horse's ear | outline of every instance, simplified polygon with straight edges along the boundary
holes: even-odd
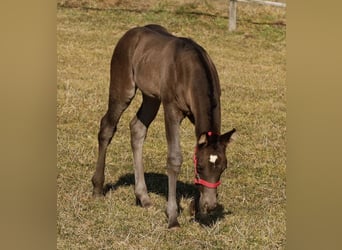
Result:
[[[198,140],[198,145],[202,145],[207,144],[208,140],[207,142],[207,138],[206,133],[205,133],[201,134],[201,135]]]
[[[234,127],[232,130],[220,136],[220,142],[221,142],[226,145],[232,140],[232,136],[236,130]]]

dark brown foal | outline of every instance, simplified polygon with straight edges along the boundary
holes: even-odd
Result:
[[[164,110],[165,126],[168,150],[167,159],[168,182],[169,188],[167,207],[168,228],[178,227],[178,209],[176,199],[176,184],[182,161],[179,132],[180,123],[187,116],[195,126],[196,144],[196,183],[199,187],[200,192],[197,213],[206,214],[215,208],[217,204],[217,187],[222,173],[227,166],[225,151],[231,136],[235,131],[234,129],[220,136],[221,119],[220,102],[220,88],[218,75],[215,66],[203,48],[192,40],[187,38],[173,36],[164,28],[158,25],[147,25],[147,26],[130,29],[119,41],[114,51],[111,62],[109,99],[107,112],[102,119],[98,136],[99,148],[96,170],[92,179],[94,196],[103,196],[104,172],[107,147],[115,133],[119,119],[134,97],[137,89],[143,93],[143,103],[130,124],[131,134],[131,143],[133,154],[135,181],[135,193],[137,200],[144,207],[148,207],[152,204],[147,191],[144,175],[142,154],[143,150],[143,145],[149,126],[154,119],[162,102]]]

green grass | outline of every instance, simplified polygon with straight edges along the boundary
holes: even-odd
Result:
[[[71,1],[58,1],[57,18],[58,63],[57,96],[57,148],[58,152],[57,201],[57,249],[269,249],[284,248],[286,224],[285,205],[286,159],[285,136],[286,99],[285,26],[271,24],[284,20],[284,10],[251,5],[238,5],[238,30],[232,34],[227,31],[226,1],[166,1],[162,4],[158,1],[147,1],[139,5],[140,1],[89,1],[79,3]],[[179,217],[180,230],[167,230],[165,189],[156,189],[154,177],[159,173],[165,180],[166,144],[162,108],[151,127],[144,147],[145,172],[150,176],[151,197],[155,205],[147,210],[136,206],[132,182],[132,157],[130,147],[129,123],[140,105],[141,95],[137,96],[122,117],[116,134],[108,150],[106,169],[106,183],[115,183],[122,179],[117,189],[109,192],[103,200],[93,200],[91,196],[92,188],[90,180],[94,171],[97,155],[97,135],[100,119],[107,108],[109,76],[109,63],[116,41],[130,28],[153,22],[163,25],[175,34],[192,38],[206,49],[217,67],[222,87],[222,133],[234,127],[238,130],[237,137],[228,150],[229,169],[224,172],[221,185],[218,190],[220,203],[224,208],[224,217],[208,228],[193,222],[188,210],[190,197],[181,197],[182,212]],[[184,121],[181,128],[181,138],[184,161],[179,179],[182,193],[191,188],[193,177],[194,128],[188,121]]]

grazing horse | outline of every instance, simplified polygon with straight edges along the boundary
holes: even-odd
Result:
[[[227,165],[225,153],[228,142],[235,129],[221,135],[220,93],[219,78],[215,67],[205,50],[191,39],[172,35],[162,26],[152,24],[142,27],[132,28],[120,39],[114,51],[111,62],[109,99],[107,111],[101,120],[98,136],[99,149],[96,170],[92,178],[94,196],[104,196],[104,174],[106,151],[109,144],[116,131],[118,122],[122,114],[132,101],[138,88],[142,93],[143,101],[136,115],[130,123],[131,139],[131,144],[133,155],[135,182],[135,195],[142,207],[148,207],[152,204],[147,191],[144,175],[142,155],[144,142],[149,126],[156,116],[162,102],[164,110],[165,126],[168,150],[167,159],[168,185],[168,198],[166,211],[168,218],[168,228],[178,227],[178,208],[176,200],[176,184],[182,161],[179,133],[181,121],[187,116],[195,126],[196,144],[195,157],[195,183],[199,187],[200,195],[197,202],[198,206],[196,213],[205,215],[217,206],[217,187],[220,183],[220,177]]]

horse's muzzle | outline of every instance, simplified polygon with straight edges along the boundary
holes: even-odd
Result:
[[[211,189],[211,188],[209,189],[204,189],[202,193],[201,191],[201,194],[199,202],[199,212],[203,214],[205,214],[209,213],[214,210],[217,206],[217,190],[215,189]]]

